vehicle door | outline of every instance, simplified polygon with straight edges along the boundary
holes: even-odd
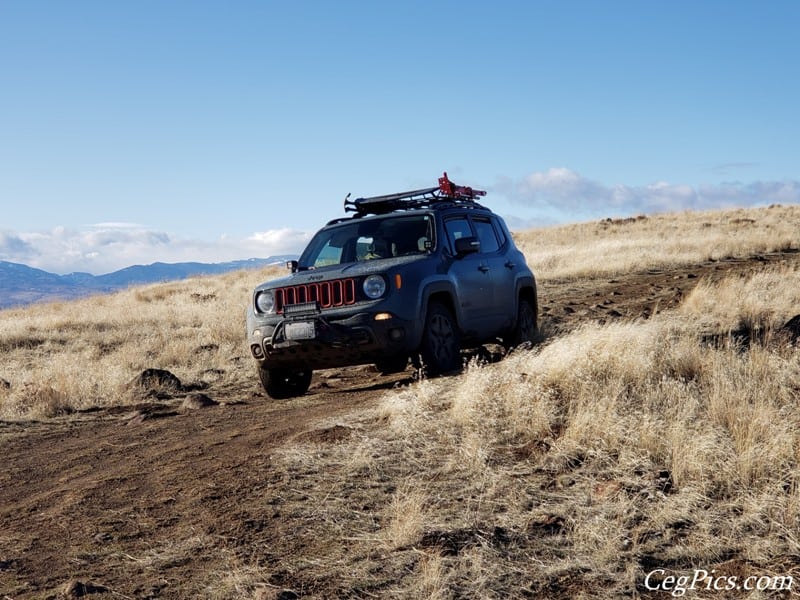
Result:
[[[516,267],[506,254],[508,244],[502,229],[493,217],[480,215],[471,215],[473,228],[481,244],[480,254],[484,263],[489,269],[488,273],[491,283],[492,305],[489,318],[495,333],[511,326],[516,316],[516,290],[515,275]]]
[[[461,315],[461,328],[468,337],[483,337],[490,331],[492,324],[488,321],[494,309],[493,287],[487,262],[480,252],[457,256],[455,245],[456,240],[468,237],[474,237],[475,233],[465,215],[446,218],[444,223],[451,260],[449,270],[452,278],[455,283]]]

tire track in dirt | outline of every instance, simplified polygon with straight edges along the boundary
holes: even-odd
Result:
[[[743,276],[762,270],[800,262],[800,256],[796,250],[756,255],[745,258],[731,258],[704,262],[694,265],[649,270],[635,273],[567,280],[550,280],[539,284],[540,308],[542,321],[557,331],[567,330],[579,323],[590,321],[606,322],[617,319],[628,319],[647,318],[662,311],[676,308],[680,303],[700,281],[717,281],[730,275]]]

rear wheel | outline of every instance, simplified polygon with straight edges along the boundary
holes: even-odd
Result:
[[[259,378],[267,394],[274,399],[285,399],[304,395],[310,386],[313,370],[273,369],[269,369],[259,366]]]
[[[460,340],[456,322],[450,310],[441,303],[435,302],[428,307],[422,341],[419,352],[426,375],[435,375],[461,369]]]
[[[520,298],[518,308],[518,312],[515,326],[510,335],[506,347],[510,349],[535,340],[537,333],[537,318],[535,309],[529,300]]]

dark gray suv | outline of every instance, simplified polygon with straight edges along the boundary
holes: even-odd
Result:
[[[535,278],[501,218],[475,200],[486,192],[453,184],[445,173],[436,187],[345,202],[345,210],[353,215],[331,221],[314,236],[298,260],[289,262],[290,276],[260,284],[254,291],[247,315],[247,338],[265,390],[273,399],[303,395],[309,387],[313,370],[371,363],[383,374],[405,370],[410,360],[430,375],[461,369],[461,349],[498,341],[508,348],[533,339],[537,326],[537,294]]]

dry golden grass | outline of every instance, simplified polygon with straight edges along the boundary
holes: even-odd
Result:
[[[725,575],[787,575],[800,578],[796,558],[800,553],[800,352],[779,334],[745,342],[728,336],[732,324],[757,317],[759,329],[774,327],[796,312],[800,270],[785,268],[702,286],[679,309],[645,320],[604,325],[590,324],[485,368],[474,364],[460,377],[424,381],[405,389],[387,392],[374,417],[382,427],[363,427],[364,435],[338,446],[312,445],[283,463],[295,486],[311,493],[310,504],[324,507],[326,519],[358,534],[348,536],[346,548],[334,529],[322,527],[313,530],[318,561],[348,564],[342,589],[356,589],[371,577],[394,577],[379,596],[391,598],[615,597],[640,593],[645,575],[659,566],[679,575],[703,569]],[[362,493],[353,493],[350,455],[371,456],[368,469],[357,474],[363,482],[391,482],[390,490],[371,498],[384,498],[386,508],[355,518],[350,507],[364,503]],[[298,566],[297,576],[309,583],[330,576]],[[302,553],[307,539],[299,535],[295,548]]]
[[[388,524],[384,533],[387,546],[392,549],[404,547],[416,541],[423,532],[422,528],[425,521],[425,493],[412,483],[407,488],[396,493],[387,511]]]
[[[44,304],[18,309],[0,311],[0,351],[3,356],[0,377],[11,384],[9,388],[0,387],[0,418],[8,419],[49,417],[75,410],[134,401],[125,391],[125,385],[144,369],[153,367],[172,371],[185,383],[212,383],[222,387],[242,379],[244,370],[253,371],[243,342],[245,310],[253,287],[258,283],[281,272],[273,268],[267,270],[239,272],[218,277],[196,278],[184,281],[139,287],[111,295],[102,295],[76,301]]]
[[[742,209],[722,211],[681,213],[583,223],[528,231],[514,237],[541,280],[616,273],[663,267],[668,265],[697,263],[704,260],[746,256],[757,253],[800,248],[800,205],[776,206],[766,208]]]
[[[584,325],[488,367],[471,364],[462,376],[425,381],[387,393],[373,413],[352,415],[353,434],[335,444],[309,440],[286,447],[271,458],[285,478],[270,483],[270,493],[279,495],[290,535],[275,541],[284,571],[309,589],[340,590],[340,596],[399,598],[616,597],[641,595],[644,575],[658,566],[680,575],[701,568],[722,574],[791,575],[800,583],[800,352],[775,330],[799,310],[800,270],[786,268],[698,286],[677,309],[645,320]],[[81,408],[127,400],[118,391],[146,366],[169,369],[186,382],[213,380],[223,386],[254,378],[244,343],[244,309],[254,284],[266,273],[239,274],[136,289],[119,294],[0,313],[1,377],[12,385],[0,388],[0,418],[45,417]],[[800,208],[778,208],[661,216],[621,223],[594,223],[525,233],[519,241],[540,277],[555,280],[800,247]],[[227,575],[203,591],[210,597],[248,598],[268,584],[264,566],[237,559]],[[178,542],[140,558],[156,565],[184,551]],[[192,548],[204,546],[205,538],[186,540]]]
[[[774,270],[766,270],[747,279],[731,278],[718,283],[700,282],[685,300],[680,313],[697,318],[707,328],[725,331],[730,331],[744,328],[751,329],[773,329],[780,326],[797,313],[800,306],[800,287],[793,285],[798,279],[797,266]]]
[[[733,559],[745,562],[750,574],[799,574],[791,558],[800,555],[800,413],[800,357],[794,347],[756,345],[746,350],[734,345],[704,346],[699,335],[700,320],[687,309],[684,314],[665,314],[645,322],[583,327],[532,352],[520,353],[490,367],[473,366],[461,377],[426,381],[402,391],[387,393],[377,418],[388,426],[354,443],[333,448],[318,447],[304,455],[312,462],[286,462],[287,471],[304,473],[296,484],[312,491],[325,484],[327,519],[361,527],[345,552],[352,557],[379,554],[387,569],[399,577],[384,597],[473,598],[518,597],[524,593],[556,597],[619,597],[640,588],[645,574],[660,565],[682,574],[695,567],[724,573]],[[353,451],[383,457],[372,461],[371,480],[403,482],[401,491],[387,496],[388,506],[377,523],[347,516],[347,508],[330,502],[331,496],[344,496],[354,473],[335,469]],[[363,581],[371,564],[349,566],[353,580]],[[340,540],[321,545],[342,561]],[[773,275],[786,285],[800,286],[800,276],[787,281],[782,271]],[[314,535],[331,534],[321,527]]]
[[[800,272],[782,270],[704,287],[688,299],[677,314],[666,313],[648,321],[603,326],[590,324],[530,352],[512,356],[489,368],[475,367],[457,379],[432,381],[386,398],[383,415],[407,440],[406,448],[429,457],[417,479],[427,495],[445,497],[463,493],[454,479],[485,482],[479,507],[467,502],[445,522],[436,510],[423,530],[462,530],[465,514],[474,529],[501,527],[520,536],[519,547],[541,547],[541,540],[525,539],[534,529],[542,537],[549,521],[557,532],[545,567],[509,548],[491,564],[502,573],[526,570],[555,595],[563,595],[561,577],[566,572],[590,590],[593,580],[604,581],[610,597],[625,593],[656,564],[714,568],[735,555],[764,573],[786,572],[788,558],[800,554],[800,405],[800,353],[780,342],[743,348],[735,344],[704,345],[701,334],[713,322],[723,333],[728,324],[757,314],[764,328],[799,309],[795,295],[800,287]],[[443,462],[459,476],[445,479],[437,491],[431,489]],[[460,557],[446,562],[444,579],[463,570]]]

